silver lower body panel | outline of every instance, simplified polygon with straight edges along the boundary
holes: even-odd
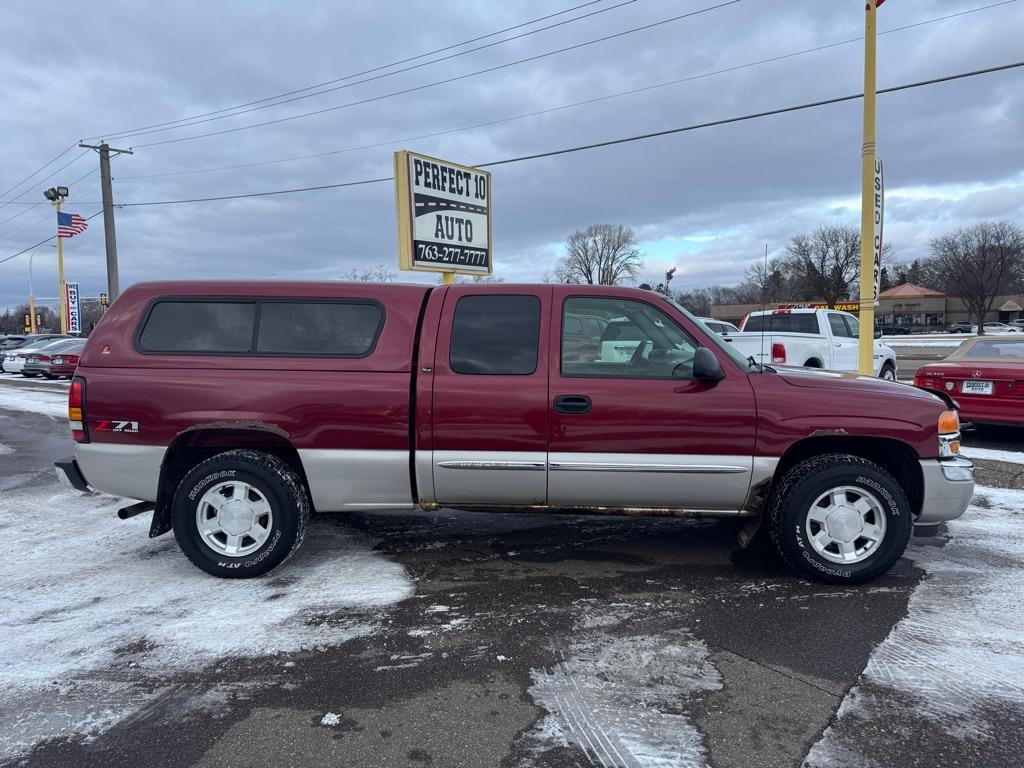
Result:
[[[918,525],[930,525],[954,519],[961,516],[969,504],[974,492],[973,464],[965,459],[957,458],[948,459],[926,459],[920,461],[924,480],[924,492],[921,513],[914,522]]]

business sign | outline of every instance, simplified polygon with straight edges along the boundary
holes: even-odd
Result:
[[[874,227],[873,286],[873,292],[872,296],[874,305],[878,307],[879,301],[881,264],[883,245],[884,190],[883,164],[881,159],[876,157],[874,168],[874,184],[873,188],[874,202]]]
[[[838,311],[843,311],[851,313],[859,313],[860,306],[859,302],[836,302],[832,308]]]
[[[77,334],[81,333],[81,317],[78,283],[65,283],[66,296],[67,316],[67,332],[71,334]]]
[[[490,203],[491,173],[406,151],[395,152],[396,209],[398,222],[399,265],[402,270],[454,272],[477,275],[489,275],[492,271],[491,208]]]

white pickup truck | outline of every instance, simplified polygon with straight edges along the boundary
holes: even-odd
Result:
[[[858,367],[858,347],[859,319],[848,313],[832,310],[808,309],[785,309],[753,312],[744,319],[739,333],[726,334],[722,337],[745,355],[762,364],[803,366],[841,371],[856,371]],[[876,340],[873,353],[874,373],[881,378],[895,381],[897,377],[896,356],[892,348]]]

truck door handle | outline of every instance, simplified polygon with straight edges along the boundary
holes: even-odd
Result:
[[[565,395],[554,398],[554,411],[565,414],[585,414],[590,412],[592,404],[591,400],[588,396],[578,395]]]

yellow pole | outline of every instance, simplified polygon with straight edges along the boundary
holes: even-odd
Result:
[[[876,22],[877,0],[868,0],[865,21],[865,46],[863,114],[862,179],[861,243],[859,337],[859,372],[863,375],[873,375],[874,321],[874,181],[876,150],[875,137],[876,113]]]
[[[29,309],[30,321],[29,323],[30,333],[34,334],[38,332],[36,324],[35,306],[34,299],[34,295],[30,294],[29,299]]]
[[[451,271],[446,271],[442,273],[443,275],[443,284],[448,285],[454,285],[456,282],[455,273]]]
[[[68,321],[66,299],[66,294],[62,248],[62,238],[58,235],[57,239],[58,257],[59,297],[60,329],[61,334],[66,334]],[[60,213],[61,205],[61,200],[59,197],[55,202],[55,206],[58,214]]]

